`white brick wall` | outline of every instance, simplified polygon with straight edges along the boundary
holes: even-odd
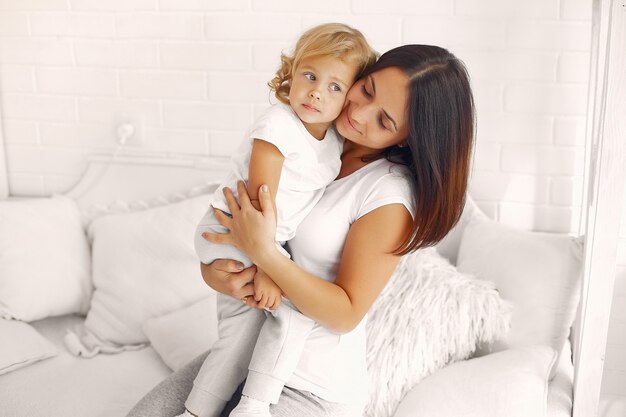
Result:
[[[140,39],[144,38],[155,39],[173,39],[200,40],[203,36],[203,18],[201,14],[159,13],[146,13],[144,14],[118,14],[115,21],[117,32],[117,37],[121,39]]]
[[[30,30],[31,35],[36,36],[58,36],[81,37],[110,38],[115,37],[115,21],[114,16],[97,13],[62,14],[55,12],[37,12],[29,14]]]
[[[100,11],[113,12],[148,11],[157,10],[158,8],[159,0],[109,0],[105,1],[95,0],[69,0],[70,9],[73,11],[83,11],[96,12]],[[8,0],[12,2],[16,2],[19,0]],[[41,0],[42,3],[47,0]],[[62,1],[66,3],[68,1]]]
[[[10,64],[6,64],[0,67],[0,83],[2,83],[4,93],[5,92],[9,92],[30,93],[35,92],[35,86],[33,72],[33,68],[29,66],[14,65]]]
[[[206,40],[215,41],[235,41],[250,42],[256,39],[260,38],[265,41],[271,40],[278,41],[295,40],[301,31],[300,16],[285,15],[266,13],[254,13],[251,12],[243,14],[238,13],[232,14],[207,14],[204,19]]]
[[[35,76],[37,91],[42,94],[85,96],[115,96],[119,95],[118,86],[118,77],[116,72],[112,70],[63,68],[43,68],[35,68]]]
[[[18,10],[20,11],[25,10],[29,11],[56,10],[64,11],[68,9],[68,1],[66,0],[0,0],[0,11],[11,10]]]
[[[28,29],[28,15],[25,13],[18,13],[4,12],[0,17],[0,36],[27,36],[29,32]]]
[[[248,8],[249,0],[232,0],[220,2],[221,1],[207,0],[159,0],[160,10],[167,11],[179,11],[183,10],[188,11],[240,11]]]
[[[403,38],[409,43],[429,43],[441,45],[451,48],[455,46],[470,47],[476,49],[506,49],[506,21],[499,19],[480,18],[463,16],[420,16],[407,17],[403,29]]]
[[[7,121],[18,120],[45,121],[76,121],[76,99],[72,97],[51,96],[39,94],[28,94],[6,93],[2,95],[3,118]],[[6,138],[10,141],[12,138]]]
[[[198,42],[193,43],[187,42],[162,42],[159,47],[162,68],[190,70],[205,70],[210,69],[216,71],[240,71],[251,68],[251,62],[252,58],[250,52],[251,46],[245,43],[239,44],[233,44]],[[271,54],[274,62],[281,49],[278,49],[275,53]],[[275,61],[270,69],[276,65]]]
[[[507,36],[507,44],[515,48],[543,50],[584,51],[589,51],[591,35],[590,27],[589,23],[585,22],[542,21],[538,20],[519,21],[518,20],[509,22],[506,32]]]
[[[526,0],[521,8],[518,3],[509,1],[491,0],[456,0],[455,5],[457,14],[467,16],[500,18],[505,17],[512,18],[510,17],[529,19],[549,19],[556,20],[559,16],[559,0]]]
[[[206,98],[206,78],[204,73],[183,73],[179,72],[163,71],[156,73],[153,71],[148,70],[146,71],[126,71],[120,75],[120,93],[121,97],[156,99],[179,99],[202,100]]]
[[[49,38],[43,39],[31,37],[22,37],[2,36],[0,52],[0,63],[36,64],[42,66],[69,65],[73,65],[72,43],[64,38],[59,39]]]
[[[437,1],[423,0],[388,0],[384,2],[376,0],[352,0],[352,11],[356,14],[388,14],[390,13],[398,16],[419,14],[428,15],[451,15],[453,12],[453,6],[454,2],[451,0],[441,0]]]
[[[150,41],[106,39],[96,40],[78,39],[73,42],[73,48],[76,66],[81,67],[110,68],[148,68],[152,69],[159,66],[159,45],[158,41]]]
[[[112,151],[115,146],[115,125],[126,120],[139,126],[142,140],[128,151],[159,155],[229,155],[236,147],[245,128],[268,103],[267,82],[278,64],[279,51],[290,48],[301,30],[324,21],[342,21],[361,29],[379,52],[403,43],[434,43],[448,48],[468,64],[478,110],[478,136],[471,189],[480,206],[491,216],[509,224],[537,230],[576,232],[582,183],[581,166],[584,138],[590,39],[591,2],[587,0],[373,0],[320,0],[313,2],[275,0],[0,0],[0,102],[11,193],[17,195],[44,195],[68,190],[82,174],[86,155]],[[624,362],[610,358],[626,354],[626,341],[612,335],[606,383],[626,380]],[[626,242],[622,244],[616,296],[622,306],[626,300]],[[626,311],[618,310],[611,329],[624,329]]]

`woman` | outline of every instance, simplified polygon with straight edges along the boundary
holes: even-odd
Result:
[[[308,339],[305,354],[279,401],[271,410],[272,416],[357,416],[364,405],[367,393],[365,361],[365,315],[388,281],[402,254],[436,243],[443,238],[459,219],[464,204],[474,135],[474,108],[468,75],[462,63],[446,50],[435,46],[406,45],[386,52],[348,92],[344,108],[336,123],[337,130],[345,139],[341,171],[289,243],[293,261],[279,254],[274,244],[275,218],[266,190],[260,190],[261,213],[252,207],[243,184],[239,185],[240,209],[229,190],[225,190],[233,218],[217,214],[231,234],[206,236],[209,241],[235,245],[275,282],[300,312],[338,334],[332,355],[321,355],[316,352],[328,352],[328,346],[316,350],[314,334]],[[196,373],[203,360],[201,356],[160,384],[135,407],[130,416],[168,416],[180,413]],[[209,286],[255,307],[252,287],[249,283],[256,270],[255,266],[244,270],[233,261],[221,260],[202,267],[202,275]],[[335,382],[335,389],[318,391],[318,377]],[[353,407],[348,409],[336,403],[347,399]]]

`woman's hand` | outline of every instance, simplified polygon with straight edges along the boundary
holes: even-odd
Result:
[[[261,211],[256,210],[252,204],[243,181],[239,181],[237,187],[240,201],[238,203],[230,188],[225,187],[223,191],[231,216],[219,210],[214,209],[217,220],[228,229],[230,233],[218,234],[205,232],[202,236],[208,241],[218,244],[230,244],[247,254],[254,264],[261,256],[269,251],[276,250],[275,236],[276,232],[276,215],[271,200],[269,189],[267,185],[261,185],[258,195]]]
[[[242,264],[234,260],[217,259],[211,264],[201,264],[201,274],[206,284],[210,287],[219,292],[233,297],[240,300],[249,306],[258,308],[258,304],[254,298],[254,291],[253,278],[257,271],[254,265],[244,270]]]

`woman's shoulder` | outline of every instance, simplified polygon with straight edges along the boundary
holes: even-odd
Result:
[[[375,208],[388,204],[400,203],[406,206],[412,215],[414,212],[414,197],[413,188],[408,167],[385,160],[378,160],[367,165],[361,169],[353,184],[346,186],[353,186],[358,197],[356,203],[359,217]]]
[[[386,159],[379,159],[368,164],[355,173],[361,174],[358,182],[362,182],[365,186],[376,187],[380,184],[394,185],[401,188],[411,187],[411,176],[407,167],[403,165],[391,162]]]
[[[371,185],[370,187],[374,190],[391,194],[399,194],[405,196],[412,195],[412,189],[410,172],[406,166],[385,160],[382,161],[382,162],[373,168],[370,181]]]

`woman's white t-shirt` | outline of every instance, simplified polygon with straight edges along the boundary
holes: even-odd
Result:
[[[414,217],[413,193],[405,167],[380,159],[369,164],[347,176],[337,180],[328,185],[322,197],[309,214],[300,224],[295,237],[287,243],[294,261],[306,271],[328,281],[334,281],[349,228],[356,220],[373,210],[385,205],[397,203],[403,204]],[[367,401],[366,336],[364,319],[352,332],[332,338],[328,338],[328,331],[319,327],[315,328],[307,340],[303,354],[295,372],[286,385],[290,387],[310,392],[329,401],[347,403],[360,410]]]
[[[276,240],[280,242],[287,241],[293,237],[298,226],[322,196],[325,187],[337,177],[341,166],[340,156],[343,149],[343,140],[337,134],[333,127],[328,128],[323,140],[318,140],[309,133],[291,107],[284,104],[278,103],[265,110],[248,130],[244,139],[232,158],[232,168],[213,196],[212,206],[229,213],[222,189],[229,186],[237,197],[236,186],[238,180],[247,181],[253,140],[258,139],[266,141],[276,146],[284,157],[278,188],[276,192],[277,222]]]

